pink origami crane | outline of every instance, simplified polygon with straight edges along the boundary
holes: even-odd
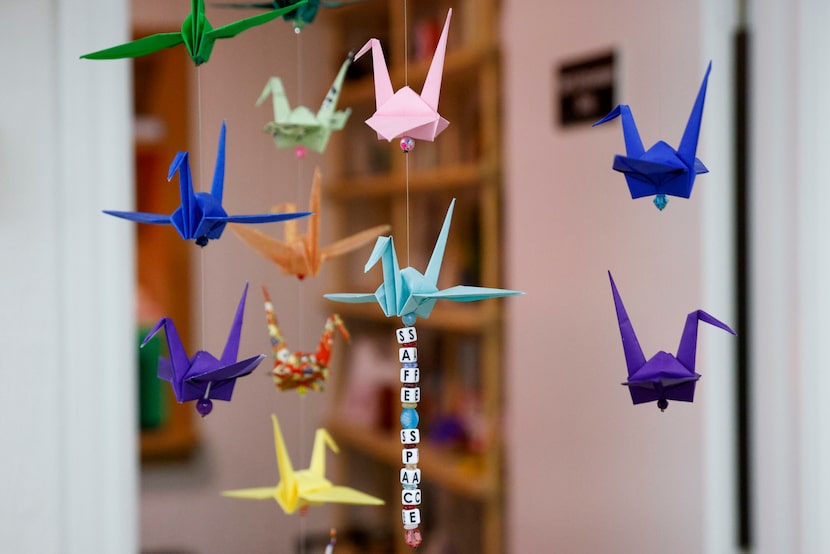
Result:
[[[378,39],[372,38],[361,49],[354,58],[359,58],[370,49],[372,50],[376,99],[376,112],[366,122],[378,135],[379,140],[384,139],[391,142],[395,138],[408,137],[432,142],[450,123],[437,112],[447,43],[447,38],[452,10],[450,8],[420,96],[407,85],[394,93],[382,48]]]

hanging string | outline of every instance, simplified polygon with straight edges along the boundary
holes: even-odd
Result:
[[[410,211],[409,178],[409,156],[410,152],[405,155],[405,168],[406,210],[405,222],[406,226],[406,243],[407,267],[411,266],[410,255]],[[404,0],[403,4],[404,18],[404,57],[405,79],[405,85],[408,86],[408,42],[407,1]]]
[[[198,149],[199,169],[198,178],[200,183],[199,190],[204,191],[203,167],[202,130],[202,99],[201,66],[197,66],[196,70],[197,76],[197,110],[198,132],[197,137]],[[205,271],[205,250],[203,246],[200,249],[200,285],[201,338],[201,346],[202,350],[207,350],[206,345],[206,304],[205,300],[206,294],[205,290],[206,286]]]

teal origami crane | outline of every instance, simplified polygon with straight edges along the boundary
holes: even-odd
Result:
[[[303,147],[319,152],[324,152],[332,131],[343,129],[351,113],[351,109],[337,111],[336,108],[347,70],[353,59],[352,52],[343,63],[316,115],[307,107],[301,105],[291,110],[285,90],[280,77],[271,77],[256,102],[257,106],[263,103],[270,93],[272,98],[274,117],[274,121],[266,124],[263,130],[272,135],[278,148]]]
[[[308,24],[314,21],[320,7],[334,8],[356,3],[363,0],[332,1],[318,0],[309,0],[307,4],[282,16],[284,20],[293,22],[295,28],[295,32],[299,32]],[[221,3],[215,4],[217,7],[247,9],[279,9],[285,7],[289,2],[289,0],[271,0],[273,1],[246,3]]]
[[[436,287],[445,250],[455,202],[454,198],[451,203],[425,273],[423,274],[411,267],[400,270],[392,237],[379,237],[372,253],[363,270],[368,272],[380,259],[383,270],[383,282],[375,292],[366,294],[348,293],[326,294],[325,297],[334,301],[350,303],[363,303],[376,301],[381,307],[387,317],[398,316],[404,318],[407,325],[413,325],[416,316],[428,318],[436,302],[441,299],[459,302],[471,302],[492,298],[525,294],[521,291],[460,285],[441,290]]]
[[[204,0],[191,0],[191,11],[185,19],[179,32],[160,33],[141,38],[134,41],[81,56],[86,59],[115,59],[140,57],[182,44],[186,47],[191,58],[196,66],[206,63],[209,59],[216,40],[231,38],[253,27],[266,23],[292,11],[298,7],[306,4],[309,0],[301,0],[286,7],[243,19],[214,29],[205,15]]]

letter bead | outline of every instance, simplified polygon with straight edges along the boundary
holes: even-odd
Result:
[[[397,340],[399,344],[410,343],[417,341],[417,333],[415,327],[406,327],[404,328],[397,329],[396,334]]]
[[[417,347],[404,347],[399,349],[399,362],[416,362],[418,358],[417,357]]]
[[[402,383],[411,384],[418,383],[420,379],[420,373],[418,367],[402,367],[400,370],[400,380]]]
[[[420,442],[420,430],[416,428],[412,429],[402,429],[400,432],[401,444],[416,444]]]
[[[418,448],[403,448],[402,451],[402,463],[406,465],[407,464],[417,464],[419,461],[419,453]]]
[[[400,473],[400,481],[403,486],[416,486],[420,484],[421,476],[421,469],[411,469],[401,468]]]
[[[421,505],[421,489],[404,489],[401,494],[402,504],[408,506]]]
[[[401,403],[420,403],[420,387],[401,387]]]
[[[402,510],[402,514],[403,524],[406,526],[415,526],[409,528],[413,528],[419,526],[421,522],[421,518],[420,511],[417,507],[413,509],[406,509]]]

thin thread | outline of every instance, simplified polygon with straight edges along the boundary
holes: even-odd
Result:
[[[410,253],[410,198],[409,191],[410,193],[409,180],[409,157],[411,152],[405,154],[405,172],[406,194],[406,242],[407,262],[407,266],[411,268]]]
[[[297,33],[296,63],[297,67],[297,106],[303,105],[302,44],[302,33]],[[305,306],[304,301],[304,281],[298,281],[298,300],[297,337],[299,350],[303,349],[303,318]],[[306,448],[305,395],[300,395],[299,401],[300,437],[300,450],[305,456]],[[301,159],[294,151],[297,162],[297,175],[295,205],[300,206],[302,187],[303,164]],[[306,517],[303,513],[300,518],[300,554],[306,554]]]
[[[404,14],[404,57],[405,79],[405,85],[409,86],[408,85],[408,35],[407,12],[407,2],[408,1],[404,0],[404,10],[403,8]]]
[[[202,103],[201,66],[197,66],[197,96],[198,108],[197,112],[198,128],[197,142],[198,146],[199,170],[198,178],[200,183],[199,189],[203,191],[203,180],[202,153]],[[202,350],[206,350],[206,314],[205,289],[206,285],[205,272],[205,260],[204,247],[200,247],[200,279],[201,285],[200,289],[201,303],[201,340]]]
[[[206,350],[206,319],[205,314],[206,310],[205,297],[206,280],[205,279],[205,260],[204,247],[200,247],[200,263],[201,301],[201,340],[202,350]]]

